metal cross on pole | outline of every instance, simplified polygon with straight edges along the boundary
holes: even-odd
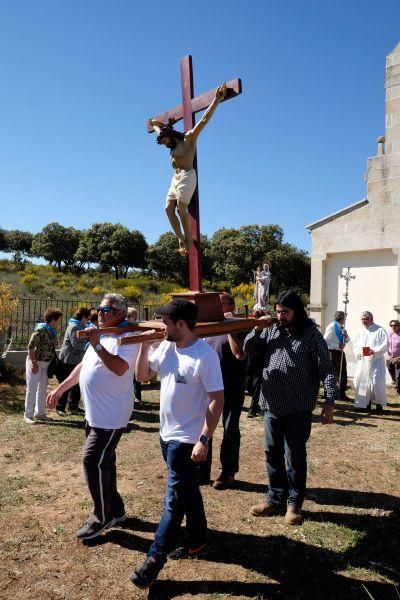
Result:
[[[194,127],[195,123],[195,114],[207,108],[210,104],[215,96],[216,88],[199,96],[194,97],[192,56],[188,55],[180,60],[182,98],[182,104],[161,114],[156,117],[157,120],[166,124],[170,118],[176,122],[183,119],[185,133]],[[189,255],[189,265],[190,287],[191,291],[202,291],[201,272],[200,235],[199,202],[198,184],[189,205],[189,212],[191,216],[192,235],[194,243]],[[238,78],[226,83],[227,92],[223,102],[236,96],[242,93],[241,80]],[[197,175],[197,152],[192,163]],[[154,129],[149,123],[147,126],[148,132],[152,132]]]
[[[349,302],[349,284],[352,279],[355,279],[355,276],[350,274],[350,267],[347,267],[347,271],[339,276],[343,279],[345,280],[345,292],[343,295],[344,301],[343,299],[344,307],[345,319],[346,321],[347,315],[347,306]]]
[[[345,280],[345,293],[343,294],[344,312],[344,328],[346,323],[347,315],[347,306],[349,302],[349,285],[351,280],[356,278],[355,276],[350,274],[350,267],[347,267],[347,271],[339,276]],[[341,349],[341,356],[339,372],[338,379],[338,385],[340,386],[342,374],[343,364],[344,344]],[[343,337],[343,343],[344,341],[344,335]]]

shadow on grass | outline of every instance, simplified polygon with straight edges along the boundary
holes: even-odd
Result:
[[[335,512],[307,513],[306,519],[356,530],[361,533],[356,543],[343,552],[312,545],[281,535],[262,536],[241,534],[215,530],[209,530],[209,552],[206,560],[216,563],[232,564],[257,573],[273,581],[273,583],[253,583],[212,580],[176,582],[160,578],[151,588],[148,598],[170,599],[185,594],[197,595],[204,594],[216,594],[286,600],[364,600],[368,597],[357,574],[357,569],[366,569],[376,577],[385,577],[398,584],[399,580],[399,563],[398,540],[400,536],[400,500],[394,496],[343,490],[317,488],[310,491],[313,500],[322,504],[386,510],[389,514],[345,514]],[[394,584],[380,581],[368,581],[364,580],[364,584],[375,600],[399,600]],[[346,571],[346,576],[341,575],[339,571]],[[217,565],[212,572],[218,573]]]
[[[148,593],[148,600],[168,600],[185,595],[198,596],[196,595],[240,597],[253,598],[259,600],[298,600],[302,599],[313,600],[369,600],[359,581],[354,586],[354,594],[341,596],[341,586],[335,590],[331,589],[329,595],[320,595],[316,589],[312,595],[304,595],[298,590],[291,593],[284,586],[274,583],[250,583],[234,581],[205,580],[199,581],[175,581],[167,579],[158,579],[151,587]],[[375,600],[398,600],[398,596],[394,587],[389,585],[376,582],[367,582],[365,585]],[[349,586],[344,586],[345,594],[350,590]]]

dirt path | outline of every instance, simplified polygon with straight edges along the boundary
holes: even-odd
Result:
[[[137,412],[119,446],[118,463],[120,488],[130,518],[124,528],[110,530],[95,543],[85,545],[76,541],[74,532],[85,522],[90,506],[80,464],[83,441],[83,421],[78,417],[63,419],[55,416],[52,424],[26,426],[22,420],[23,388],[0,385],[0,506],[0,599],[57,599],[78,600],[136,598],[204,598],[323,599],[348,600],[369,598],[364,585],[376,600],[399,599],[394,584],[399,584],[400,542],[400,401],[390,388],[391,403],[384,415],[363,415],[355,413],[350,403],[339,403],[334,426],[323,426],[318,423],[318,409],[309,446],[309,488],[304,525],[297,528],[286,528],[281,517],[259,520],[249,514],[249,507],[260,500],[266,484],[262,446],[263,431],[261,418],[247,419],[247,408],[242,417],[241,467],[236,489],[222,491],[202,487],[209,527],[210,550],[207,560],[168,562],[150,593],[137,591],[127,579],[133,568],[142,561],[160,516],[166,473],[158,445],[158,391],[145,391],[143,408]],[[213,475],[218,475],[218,450],[221,431],[220,426],[215,437]]]

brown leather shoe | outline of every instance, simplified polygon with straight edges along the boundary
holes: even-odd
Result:
[[[214,489],[218,490],[222,490],[226,489],[231,488],[235,485],[235,480],[234,476],[225,476],[221,474],[218,478],[218,479],[214,481],[213,486]]]
[[[264,502],[262,503],[251,506],[250,511],[252,515],[259,517],[266,517],[275,516],[281,513],[281,509],[278,505],[274,505]]]
[[[287,510],[285,516],[285,523],[288,525],[296,526],[297,525],[301,525],[302,521],[302,510],[292,505],[288,505]]]

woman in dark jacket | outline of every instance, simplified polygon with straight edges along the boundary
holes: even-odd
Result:
[[[90,309],[82,306],[76,312],[73,317],[69,320],[60,352],[59,357],[61,362],[60,367],[60,375],[57,377],[60,383],[66,379],[77,365],[82,361],[85,351],[87,343],[86,338],[78,339],[76,333],[87,326],[91,313]],[[83,410],[79,408],[80,394],[80,389],[78,384],[62,395],[57,402],[56,408],[57,414],[65,417],[67,404],[68,402],[70,414],[84,414]]]

